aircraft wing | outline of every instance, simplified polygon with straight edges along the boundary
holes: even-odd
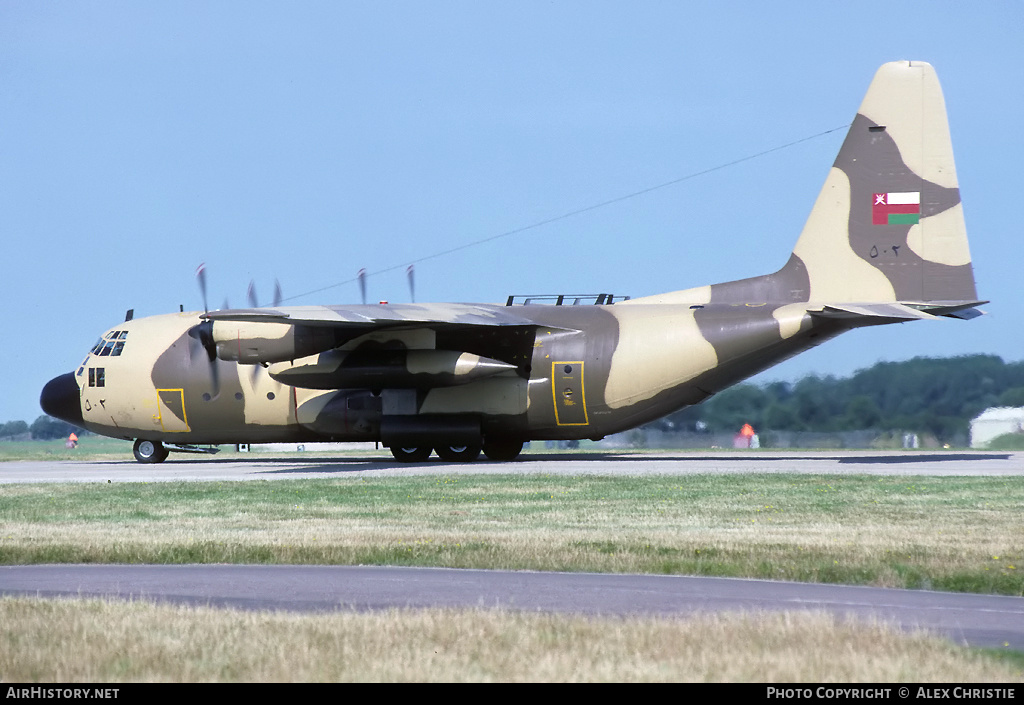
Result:
[[[467,304],[383,304],[378,305],[318,306],[247,309],[232,309],[210,312],[202,315],[206,320],[263,323],[277,323],[315,327],[354,328],[441,326],[537,326],[534,321],[511,313],[508,307],[497,305]]]
[[[293,361],[332,350],[364,335],[387,331],[399,336],[412,335],[421,343],[427,339],[415,331],[430,331],[426,348],[469,353],[518,366],[529,362],[537,328],[553,328],[520,315],[510,307],[494,304],[382,304],[376,305],[322,306],[221,310],[200,315],[205,321],[197,327],[199,336],[211,357],[248,364]],[[422,357],[431,353],[417,352]]]

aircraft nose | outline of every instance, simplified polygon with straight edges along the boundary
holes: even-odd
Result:
[[[40,397],[40,405],[45,413],[73,425],[82,426],[83,422],[80,400],[80,392],[74,373],[67,373],[51,379],[44,387]]]

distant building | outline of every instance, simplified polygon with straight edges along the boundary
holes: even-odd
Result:
[[[1001,435],[1015,433],[1024,433],[1024,408],[997,407],[987,409],[970,422],[970,447],[975,448],[985,448],[991,440]]]

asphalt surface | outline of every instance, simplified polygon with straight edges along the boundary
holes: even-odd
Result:
[[[131,459],[88,462],[72,461],[20,461],[0,463],[0,484],[54,482],[130,482],[263,480],[338,477],[379,477],[421,474],[547,474],[590,475],[594,474],[635,475],[651,474],[764,473],[851,474],[948,476],[961,475],[1024,476],[1024,452],[928,451],[742,452],[728,451],[625,454],[610,453],[529,453],[512,462],[490,462],[482,459],[472,463],[446,463],[434,457],[422,464],[396,463],[387,451],[367,456],[331,456],[319,453],[295,453],[267,457],[260,453],[205,456],[173,454],[162,464],[142,465]]]
[[[100,596],[243,608],[318,612],[341,609],[367,610],[394,607],[477,607],[610,615],[684,615],[728,611],[820,610],[851,618],[883,620],[905,629],[924,628],[968,645],[1024,649],[1024,598],[1015,597],[703,577],[558,573],[351,566],[249,566],[227,565],[147,566],[110,565],[0,566],[0,595]],[[379,457],[245,457],[209,458],[177,457],[159,465],[146,466],[130,461],[76,462],[16,462],[0,464],[0,483],[206,481],[474,473],[613,474],[617,475],[786,472],[839,474],[1024,476],[1024,453],[929,452],[737,453],[568,454],[526,455],[514,463],[447,464],[435,459],[420,465],[404,465]]]

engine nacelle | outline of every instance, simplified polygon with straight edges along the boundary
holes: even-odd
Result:
[[[334,348],[346,340],[332,327],[319,327],[270,322],[218,321],[212,322],[212,338],[216,348],[216,356],[221,360],[238,362],[244,364],[273,363],[302,358]]]

